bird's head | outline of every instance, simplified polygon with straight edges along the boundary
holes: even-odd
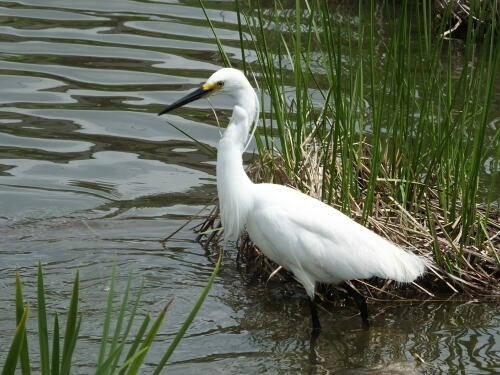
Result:
[[[182,98],[167,107],[158,114],[161,115],[194,101],[221,92],[225,92],[231,96],[235,97],[240,90],[251,87],[248,81],[242,72],[236,69],[230,68],[222,68],[211,75],[208,80],[199,87]]]

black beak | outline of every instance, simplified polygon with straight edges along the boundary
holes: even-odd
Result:
[[[169,112],[184,105],[194,101],[198,99],[202,98],[213,90],[214,89],[205,89],[202,87],[200,87],[172,104],[168,106],[162,111],[158,114],[159,116]]]

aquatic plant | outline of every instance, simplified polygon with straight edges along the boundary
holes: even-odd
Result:
[[[453,12],[449,7],[436,22],[430,1],[414,2],[359,2],[355,13],[348,16],[337,13],[330,1],[296,1],[295,6],[278,1],[265,8],[258,1],[243,5],[236,1],[242,61],[225,56],[223,42],[216,37],[225,65],[238,65],[250,76],[254,75],[263,103],[260,125],[256,132],[257,157],[250,163],[249,171],[256,181],[281,183],[295,187],[332,205],[386,237],[415,252],[433,257],[442,271],[430,274],[418,288],[427,292],[443,287],[472,294],[488,294],[491,289],[500,290],[498,280],[500,237],[498,184],[500,149],[500,131],[491,117],[494,85],[497,78],[500,53],[500,39],[496,30],[498,20],[496,11],[480,6],[470,8],[470,19],[461,41],[445,40]],[[219,242],[218,213],[215,209],[198,230],[209,235],[200,236],[207,243]],[[239,242],[242,253],[267,265],[267,276],[278,268],[262,257],[258,250],[244,237]],[[215,36],[217,25],[210,23]]]
[[[30,312],[30,304],[25,302],[20,273],[16,272],[16,316],[17,326],[0,375],[12,375],[18,367],[23,375],[29,375],[34,368],[39,368],[42,374],[63,375],[71,373],[71,367],[79,359],[74,354],[80,338],[79,333],[86,314],[78,311],[78,303],[80,296],[80,276],[77,270],[74,281],[66,319],[66,325],[64,331],[60,325],[59,314],[53,313],[52,337],[49,341],[49,319],[46,307],[46,296],[42,265],[38,265],[36,306],[38,325],[38,350],[40,362],[36,364],[30,356],[27,324]],[[119,308],[113,306],[113,298],[116,293],[115,287],[116,275],[113,269],[109,291],[95,370],[95,375],[109,375],[113,374],[128,375],[137,374],[141,367],[165,317],[172,300],[168,301],[153,321],[150,313],[144,317],[136,333],[132,337],[132,328],[136,319],[143,287],[143,282],[133,302],[130,298],[132,279],[129,275]],[[164,367],[198,312],[212,286],[220,266],[222,257],[220,257],[205,287],[190,313],[165,351],[158,364],[154,366],[153,374],[158,375]],[[113,316],[116,316],[113,330],[111,329]]]

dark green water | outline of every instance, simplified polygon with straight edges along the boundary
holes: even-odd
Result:
[[[75,269],[80,269],[82,278],[81,309],[84,313],[81,340],[76,350],[74,374],[90,374],[97,355],[96,345],[101,329],[108,282],[113,263],[118,266],[122,288],[128,272],[147,282],[141,314],[151,311],[155,316],[167,299],[176,298],[146,363],[157,362],[207,281],[216,256],[207,253],[196,243],[189,227],[179,232],[165,250],[158,241],[211,201],[216,194],[214,157],[157,117],[155,113],[222,66],[216,47],[197,2],[118,0],[20,0],[0,2],[0,364],[5,358],[5,351],[14,328],[14,274],[18,267],[24,276],[25,293],[34,306],[35,267],[39,260],[45,265],[49,310],[64,313]],[[314,349],[310,348],[308,307],[301,292],[290,298],[281,297],[280,288],[256,283],[237,266],[235,253],[229,253],[207,301],[168,366],[171,374],[211,373],[216,374],[451,374],[500,374],[500,305],[481,301],[431,300],[418,303],[372,303],[373,328],[364,330],[354,308],[350,305],[320,314],[325,329]],[[215,146],[219,136],[207,101],[199,101],[168,119],[205,143]],[[207,2],[210,17],[215,21],[233,59],[239,59],[238,36],[232,2]],[[215,108],[228,109],[223,97],[211,100]],[[424,365],[415,359],[414,352],[425,361]],[[29,332],[37,331],[32,319]]]

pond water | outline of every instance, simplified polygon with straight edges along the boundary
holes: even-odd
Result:
[[[34,305],[36,265],[41,262],[45,269],[49,311],[65,311],[76,268],[82,276],[81,304],[84,320],[76,353],[75,374],[92,374],[112,265],[117,265],[121,289],[129,272],[135,277],[135,292],[142,277],[146,282],[140,314],[157,313],[168,299],[175,298],[142,373],[149,373],[150,365],[157,362],[201,292],[213,268],[217,254],[207,253],[197,242],[189,226],[179,232],[164,248],[159,241],[212,201],[216,194],[214,156],[156,116],[162,105],[174,101],[221,66],[217,48],[197,1],[84,0],[5,0],[0,3],[0,364],[3,360],[14,328],[14,277],[16,268],[23,274],[26,298]],[[308,306],[301,290],[291,297],[284,297],[279,286],[257,283],[237,264],[235,252],[230,251],[203,307],[172,358],[167,370],[172,374],[214,373],[221,374],[300,374],[304,373],[367,374],[499,374],[500,370],[500,307],[497,303],[440,298],[418,302],[379,302],[370,304],[374,326],[364,330],[352,305],[321,313],[324,330],[315,347],[310,347]],[[169,120],[208,145],[215,146],[219,136],[207,101],[200,101],[170,116]],[[231,57],[237,60],[239,55],[236,18],[231,1],[207,2],[209,16],[220,24],[219,35],[227,44]],[[217,109],[228,109],[223,97],[211,101]],[[36,332],[33,313],[28,331]]]

